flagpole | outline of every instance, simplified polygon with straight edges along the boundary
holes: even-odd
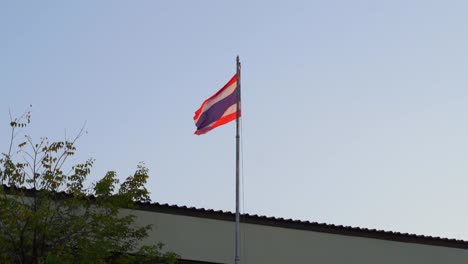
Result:
[[[239,191],[240,187],[239,182],[239,175],[240,153],[239,151],[240,145],[239,122],[241,97],[241,64],[238,55],[236,60],[237,78],[237,90],[236,88],[237,93],[236,126],[236,204],[235,227],[235,264],[240,264],[240,250],[239,227],[240,223],[239,202]]]

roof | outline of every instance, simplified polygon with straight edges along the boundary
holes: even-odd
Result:
[[[240,221],[243,223],[293,229],[356,237],[384,240],[399,242],[419,244],[446,247],[453,248],[468,249],[468,241],[463,240],[429,236],[406,233],[347,226],[306,221],[245,214],[241,214]],[[174,205],[157,203],[138,203],[136,210],[141,210],[169,214],[186,216],[235,222],[235,213],[216,210]],[[20,188],[27,195],[32,195],[35,191],[34,189]],[[61,192],[56,194],[62,198],[69,196],[67,193]],[[2,185],[8,191],[10,188],[8,186]],[[95,197],[91,196],[92,200]]]
[[[264,216],[245,214],[241,214],[240,221],[243,223],[293,229],[317,232],[340,235],[375,239],[418,244],[446,247],[464,249],[468,249],[468,241],[462,240],[405,233],[347,226],[305,221]],[[169,214],[194,217],[235,222],[235,214],[231,212],[183,206],[155,203],[141,203],[137,210],[141,210]]]

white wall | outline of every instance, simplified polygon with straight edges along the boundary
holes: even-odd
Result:
[[[249,224],[241,224],[241,264],[309,263],[332,264],[342,263],[375,264],[385,264],[394,263],[403,264],[468,263],[468,250],[373,239],[330,234]],[[139,224],[153,224],[154,228],[149,238],[142,243],[154,243],[159,241],[165,244],[165,249],[176,252],[184,259],[214,262],[219,263],[234,263],[234,223],[226,221],[142,211],[133,211]]]

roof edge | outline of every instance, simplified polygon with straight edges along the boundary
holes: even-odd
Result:
[[[280,218],[263,216],[246,214],[241,214],[240,221],[243,223],[260,225],[316,232],[356,237],[367,238],[407,243],[464,249],[468,249],[468,241],[463,240],[429,236],[406,233],[357,227],[330,224],[306,221]],[[235,221],[235,213],[224,211],[183,206],[155,203],[140,203],[136,209],[146,211],[194,217],[233,222]]]
[[[444,238],[406,233],[347,226],[305,221],[246,214],[241,214],[240,221],[243,223],[260,225],[300,230],[318,232],[339,235],[376,239],[398,242],[418,244],[463,249],[468,249],[468,241],[464,240]],[[208,209],[191,207],[156,203],[136,203],[137,207],[128,209],[146,211],[194,217],[217,220],[235,222],[235,214],[231,212],[227,212],[219,210]],[[16,189],[23,192],[27,196],[32,196],[37,190],[21,187]],[[64,192],[57,192],[55,198],[64,199],[72,195]],[[4,185],[2,187],[8,192],[11,187]],[[93,196],[89,196],[91,201],[96,198]]]

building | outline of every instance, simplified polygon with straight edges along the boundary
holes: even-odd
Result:
[[[333,264],[343,263],[402,264],[468,263],[468,241],[416,235],[351,227],[340,226],[253,215],[242,215],[241,220],[241,264],[310,263]],[[153,243],[159,241],[165,243],[165,249],[178,253],[183,259],[182,263],[234,263],[234,214],[226,212],[175,206],[155,203],[156,204],[142,204],[139,209],[132,212],[137,218],[138,224],[153,224],[154,228],[149,237],[142,243]]]
[[[278,218],[253,215],[241,215],[241,264],[311,263],[330,264],[352,263],[365,264],[449,264],[468,263],[468,241],[376,230]],[[142,244],[153,245],[160,242],[165,243],[164,250],[173,251],[181,256],[181,264],[234,264],[234,213],[183,207],[172,205],[153,203],[138,203],[138,209],[121,209],[122,214],[130,213],[136,216],[136,225],[154,225],[148,237],[141,241]],[[34,194],[34,190],[23,189],[30,198]],[[67,194],[59,193],[57,199],[66,198]]]

